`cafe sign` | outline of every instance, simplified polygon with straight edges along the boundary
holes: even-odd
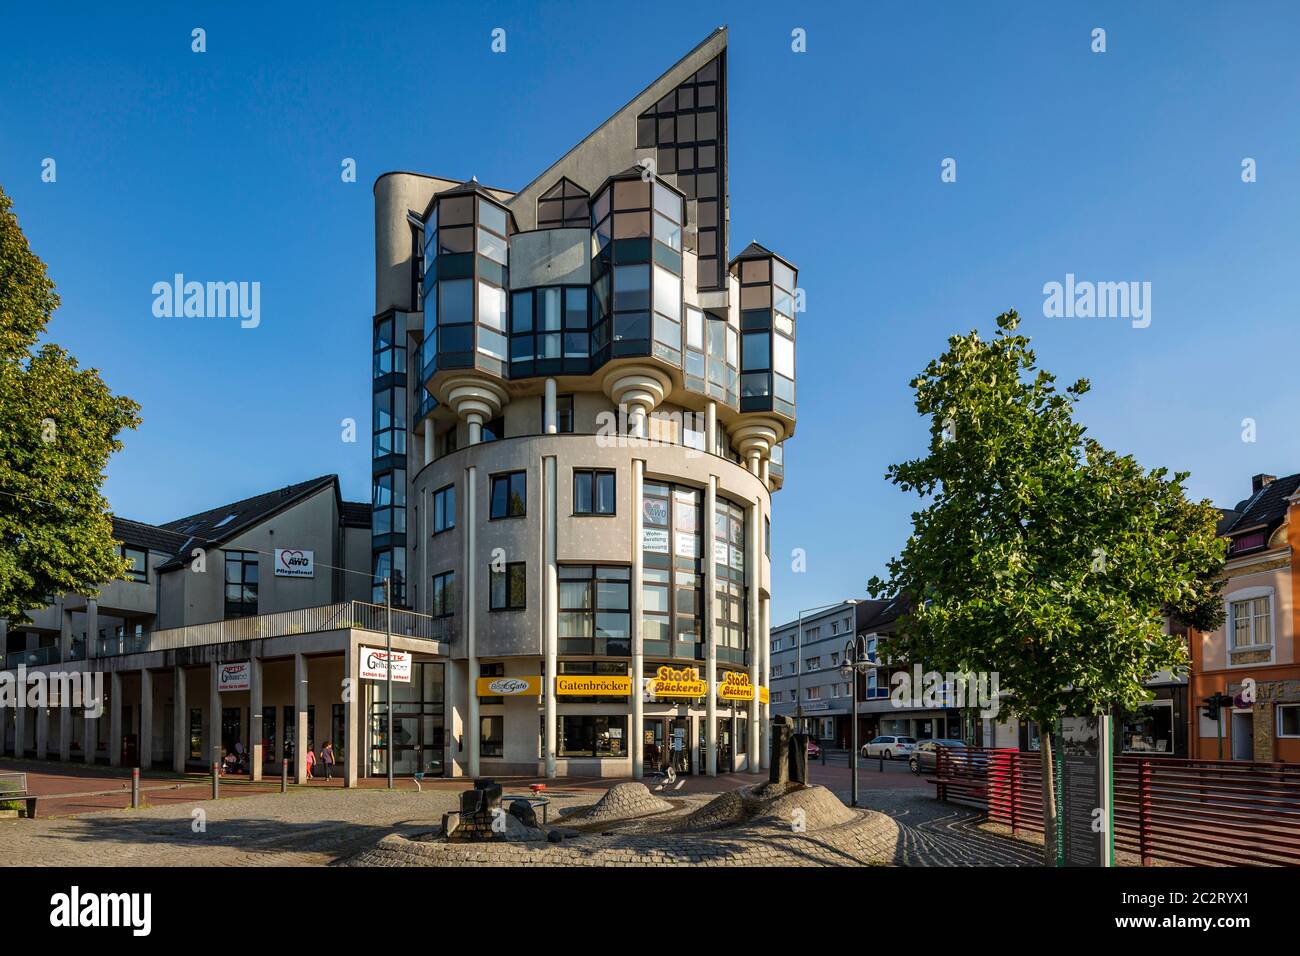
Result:
[[[718,695],[721,699],[741,701],[754,700],[754,687],[750,681],[749,675],[744,672],[726,671],[718,687]]]
[[[495,677],[481,677],[477,679],[477,696],[483,697],[540,696],[542,687],[542,680],[540,676],[513,677],[499,676]]]
[[[632,687],[632,678],[628,676],[580,675],[556,675],[556,695],[561,696],[612,696],[625,697],[630,696]]]
[[[693,699],[707,695],[707,684],[700,676],[696,668],[690,667],[678,669],[667,666],[660,666],[657,671],[654,678],[649,681],[647,689],[650,695],[659,699]]]

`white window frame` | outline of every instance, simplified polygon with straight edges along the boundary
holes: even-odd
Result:
[[[1300,703],[1279,703],[1276,707],[1276,730],[1278,738],[1283,739],[1300,739],[1300,734],[1289,734],[1283,733],[1283,729],[1282,714],[1284,710],[1294,709],[1300,711]]]
[[[1277,606],[1274,586],[1257,586],[1237,590],[1225,595],[1225,647],[1226,667],[1235,668],[1270,665],[1276,662]],[[1233,604],[1254,599],[1267,598],[1269,603],[1270,642],[1264,643],[1235,646],[1235,622],[1233,614]],[[1269,653],[1268,660],[1236,663],[1233,659],[1234,652],[1250,653],[1265,650]]]

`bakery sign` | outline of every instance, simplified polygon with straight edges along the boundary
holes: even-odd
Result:
[[[707,684],[700,676],[696,668],[688,667],[679,669],[661,665],[653,678],[647,682],[647,692],[656,699],[692,699],[705,696],[707,692]]]
[[[289,549],[275,549],[274,556],[274,575],[277,576],[314,578],[314,552],[309,550]]]
[[[734,671],[726,671],[718,685],[718,695],[721,699],[743,701],[754,700],[754,688],[747,673]]]

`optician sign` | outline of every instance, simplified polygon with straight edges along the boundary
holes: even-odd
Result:
[[[556,695],[561,696],[630,696],[632,684],[631,676],[556,675]]]
[[[274,556],[274,576],[301,577],[310,578],[314,577],[314,552],[310,550],[288,549],[275,549]]]
[[[747,673],[727,670],[718,686],[718,696],[722,699],[743,701],[754,700],[754,688]]]
[[[218,685],[220,691],[245,691],[251,688],[251,661],[240,662],[225,663],[218,665]]]
[[[692,699],[705,696],[707,692],[707,683],[700,676],[697,669],[693,667],[677,669],[667,666],[660,666],[657,671],[655,677],[647,681],[647,694],[656,699]]]
[[[511,677],[499,676],[497,677],[481,677],[477,679],[477,696],[484,697],[498,696],[502,697],[517,696],[540,696],[542,689],[542,680],[540,676]]]
[[[387,654],[385,650],[360,647],[359,678],[365,680],[386,680],[388,676],[387,669]],[[394,651],[392,656],[393,662],[392,681],[399,683],[410,683],[412,658],[409,652]]]

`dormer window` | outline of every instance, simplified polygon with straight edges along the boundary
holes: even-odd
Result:
[[[590,222],[589,201],[589,194],[579,186],[566,178],[561,178],[553,187],[539,197],[537,204],[538,222],[538,229],[569,228],[586,228]]]
[[[1266,532],[1260,531],[1248,534],[1232,539],[1229,551],[1230,554],[1234,555],[1266,547],[1267,539]]]

